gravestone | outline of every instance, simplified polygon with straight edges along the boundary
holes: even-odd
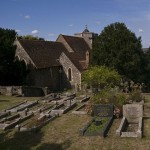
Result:
[[[143,115],[143,105],[139,104],[125,104],[127,105],[123,105],[123,118],[119,127],[116,131],[116,134],[122,137],[140,137],[140,138],[142,137]]]
[[[91,136],[100,136],[105,137],[112,123],[113,119],[113,105],[111,104],[97,104],[93,106],[93,110],[94,116],[90,122],[82,129],[80,131],[80,135]]]
[[[93,106],[93,108],[94,116],[103,117],[113,117],[113,105],[109,104],[97,104]]]
[[[137,121],[139,117],[143,117],[143,105],[135,104],[125,104],[127,105],[123,105],[123,116],[126,118],[130,121],[136,120],[137,118]]]

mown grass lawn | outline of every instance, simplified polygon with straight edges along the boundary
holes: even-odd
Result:
[[[91,118],[90,116],[84,115],[81,116],[72,114],[71,111],[70,112],[59,117],[54,120],[45,126],[40,130],[36,132],[23,132],[19,133],[14,130],[9,130],[5,132],[1,131],[0,134],[0,150],[67,150],[121,150],[149,150],[150,148],[150,118],[144,119],[144,132],[143,137],[142,139],[136,138],[121,138],[116,136],[115,134],[116,130],[119,126],[121,119],[115,119],[110,129],[106,138],[104,138],[97,136],[85,137],[79,136],[79,129],[83,127]],[[146,95],[146,103],[150,103],[150,95]],[[6,99],[10,102],[6,102],[7,104],[11,102],[8,98]],[[14,99],[19,102],[19,98],[18,100]]]
[[[16,104],[20,103],[24,101],[31,101],[39,99],[35,97],[22,97],[12,96],[8,96],[0,95],[0,110],[9,108],[10,107],[15,105]]]

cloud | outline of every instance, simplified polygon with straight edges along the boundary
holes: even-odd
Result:
[[[70,24],[67,26],[72,27],[73,27],[73,24]]]
[[[23,17],[26,19],[30,19],[32,17],[28,15],[27,15]]]
[[[18,33],[22,31],[19,29],[14,30]]]
[[[139,29],[138,31],[139,33],[144,31],[142,30],[144,29]]]
[[[40,32],[38,30],[34,30],[30,33],[33,34],[38,34]]]

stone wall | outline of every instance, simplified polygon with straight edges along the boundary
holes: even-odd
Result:
[[[43,92],[45,92],[44,88],[40,87],[33,87],[27,86],[23,86],[22,89],[22,95],[26,97],[39,97],[47,95],[48,94]]]
[[[47,87],[51,90],[54,91],[59,90],[61,85],[60,86],[61,82],[61,75],[59,71],[60,67],[50,67],[52,68],[40,69],[36,70],[32,70],[28,75],[27,77],[26,84],[30,86],[46,87]]]
[[[49,87],[49,89],[53,91],[61,89],[60,88],[60,77],[59,68],[61,67],[54,67],[43,69],[36,69],[36,67],[32,60],[20,44],[18,40],[16,40],[14,44],[17,45],[16,53],[16,57],[20,58],[18,59],[20,60],[24,60],[27,66],[27,67],[30,71],[26,78],[26,85],[31,86],[46,87],[44,86]]]
[[[83,32],[81,33],[75,33],[74,35],[77,37],[83,37],[88,45],[89,45],[90,48],[92,48],[92,45],[93,39],[97,37],[99,35],[97,33],[89,32]]]
[[[28,65],[33,65],[31,66],[35,67],[35,65],[32,60],[29,56],[24,49],[20,44],[18,40],[16,40],[14,44],[17,46],[16,51],[16,52],[15,56],[19,58],[19,60],[24,60],[27,66]]]
[[[0,86],[0,95],[7,95],[11,96],[12,94],[12,86],[6,86],[8,87],[4,86]]]
[[[63,67],[64,72],[63,79],[63,85],[67,87],[69,86],[69,84],[74,88],[76,87],[74,86],[80,86],[81,84],[81,73],[74,65],[67,56],[63,53],[62,53],[60,57],[60,62]],[[72,81],[71,79],[70,83],[67,82],[69,82],[68,79],[69,81],[68,76],[68,71],[69,67],[71,70],[71,75]]]
[[[24,86],[0,86],[0,94],[2,95],[6,95],[10,96],[15,95],[23,96],[27,97],[32,96],[34,97],[37,96],[39,97],[44,96],[50,93],[49,92],[50,90],[46,87],[40,87]]]

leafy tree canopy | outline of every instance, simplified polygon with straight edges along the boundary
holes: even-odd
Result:
[[[36,36],[30,35],[26,35],[24,36],[18,36],[19,39],[23,39],[34,40],[43,40],[44,42],[44,38],[43,38]]]
[[[94,87],[99,87],[103,88],[106,87],[110,86],[108,87],[113,87],[120,84],[121,78],[119,74],[113,69],[108,68],[104,66],[93,66],[95,67],[91,67],[83,73],[82,77],[82,81],[88,85],[92,85]]]
[[[108,67],[115,68],[118,72],[119,74],[123,75],[127,78],[132,80],[136,82],[142,82],[142,81],[144,77],[142,76],[144,71],[144,54],[142,50],[141,39],[141,37],[137,38],[135,34],[128,29],[124,23],[117,23],[119,22],[108,25],[107,27],[104,28],[104,29],[98,37],[93,43],[93,48],[91,52],[91,64],[94,65],[104,65]]]

